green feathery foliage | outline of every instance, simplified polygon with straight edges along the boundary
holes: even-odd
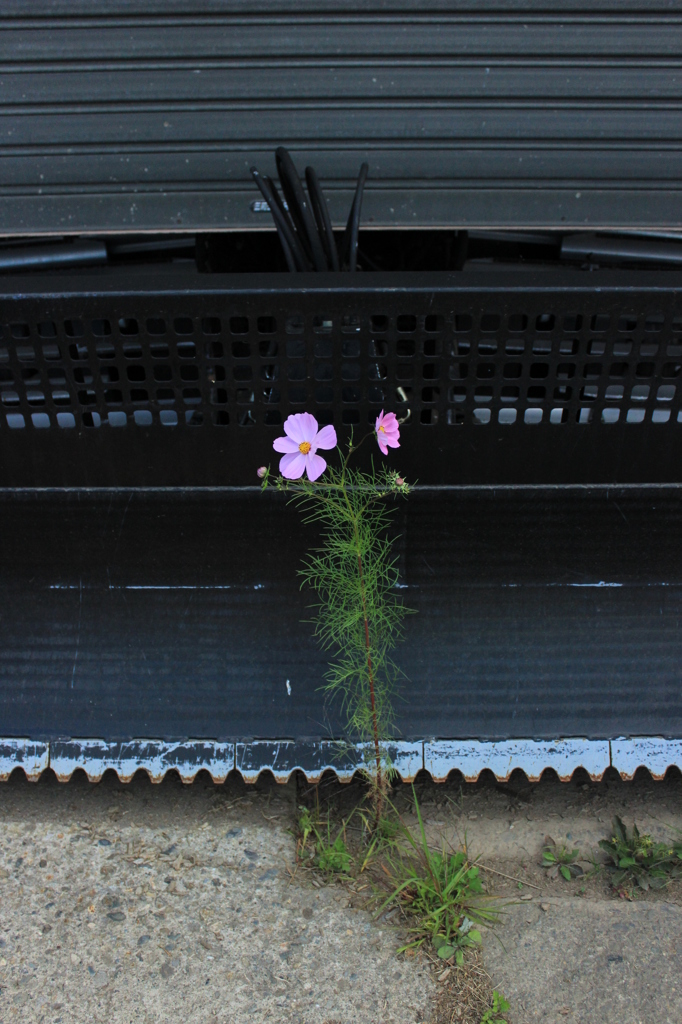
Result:
[[[384,468],[366,473],[349,469],[348,460],[356,449],[351,440],[346,457],[341,452],[341,470],[328,467],[322,479],[312,482],[305,478],[293,481],[278,477],[274,482],[278,490],[288,492],[303,514],[303,523],[320,525],[323,545],[312,550],[299,573],[303,584],[314,590],[318,600],[312,607],[315,613],[311,623],[322,648],[332,654],[324,688],[329,699],[340,699],[349,739],[363,750],[365,768],[376,790],[375,806],[381,805],[381,791],[392,770],[386,744],[396,733],[394,703],[402,673],[390,654],[403,636],[402,621],[412,610],[405,607],[396,587],[399,580],[397,557],[392,556],[392,540],[387,533],[393,509],[386,505],[385,499],[409,495],[409,487],[397,472]],[[266,471],[262,487],[268,486],[269,475]]]

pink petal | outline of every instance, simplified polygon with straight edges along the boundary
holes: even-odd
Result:
[[[386,446],[386,441],[381,435],[377,433],[377,440],[382,454],[386,455],[388,454],[388,450]]]
[[[388,431],[393,430],[397,430],[399,426],[395,413],[389,412],[383,419],[383,423],[384,429]]]
[[[332,425],[327,425],[320,430],[315,440],[314,445],[316,448],[326,450],[335,448],[337,444],[337,437],[335,429]]]
[[[303,426],[301,422],[303,414],[291,414],[286,420],[283,427],[285,434],[295,441],[297,445],[306,440],[304,433]]]
[[[306,467],[309,480],[314,482],[325,471],[327,464],[324,458],[313,453],[309,453],[305,458],[307,463]]]
[[[274,450],[283,453],[294,453],[299,451],[299,445],[289,437],[277,437],[273,443]]]
[[[399,448],[400,444],[396,437],[390,435],[385,437],[385,444],[392,448]]]
[[[298,415],[303,435],[302,440],[314,444],[318,431],[318,423],[314,416],[308,413],[302,413]]]
[[[299,479],[304,473],[306,466],[306,458],[301,452],[285,454],[280,461],[279,466],[280,471],[285,478],[290,479]]]

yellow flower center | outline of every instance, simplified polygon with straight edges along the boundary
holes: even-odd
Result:
[[[302,454],[306,455],[310,452],[311,448],[311,443],[306,441],[299,444],[299,450]]]
[[[378,427],[379,431],[385,432],[385,429],[383,425],[382,425]]]

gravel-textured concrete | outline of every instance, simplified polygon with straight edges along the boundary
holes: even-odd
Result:
[[[110,775],[94,787],[82,778],[63,786],[50,777],[31,785],[16,774],[0,790],[0,1021],[27,1024],[103,1022],[121,1024],[282,1022],[364,1024],[409,1024],[428,1019],[434,983],[421,961],[395,959],[395,935],[372,923],[368,913],[349,908],[342,889],[313,887],[295,874],[291,792],[273,787],[272,792],[242,796],[244,784],[221,788],[199,781],[189,788],[170,777],[159,787],[139,778],[126,788]]]
[[[462,1004],[447,997],[455,975],[438,982],[425,957],[396,958],[399,935],[348,904],[348,892],[340,886],[315,887],[311,874],[295,867],[295,787],[270,784],[248,787],[238,778],[216,787],[204,776],[188,787],[171,775],[157,787],[141,776],[125,787],[110,773],[99,785],[90,785],[81,774],[64,786],[48,773],[38,784],[30,784],[17,772],[0,790],[0,1024],[177,1024],[261,1024],[407,1024],[461,1021]],[[682,778],[677,774],[658,784],[642,776],[631,784],[612,778],[602,783],[514,780],[504,787],[487,778],[476,785],[416,785],[431,840],[459,845],[466,837],[470,852],[495,871],[484,875],[489,886],[508,904],[501,928],[485,936],[484,960],[493,984],[511,1000],[510,1024],[674,1024],[682,1022],[682,884],[626,902],[612,893],[606,871],[588,882],[549,880],[539,864],[545,835],[579,848],[585,858],[607,834],[613,813],[661,838],[682,825]],[[322,800],[334,792],[348,812],[360,795],[358,788],[322,785]],[[393,794],[410,822],[412,790],[406,785]]]
[[[660,902],[631,903],[618,900],[603,901],[551,897],[508,908],[505,925],[501,933],[506,950],[493,940],[486,943],[485,965],[514,1008],[514,1021],[526,1021],[530,1024],[679,1024],[682,1019],[682,906]]]
[[[610,835],[612,816],[619,814],[629,830],[635,820],[640,830],[662,840],[682,835],[682,779],[678,772],[657,783],[644,773],[629,783],[612,776],[598,784],[579,779],[563,784],[548,777],[533,786],[521,777],[502,787],[489,778],[474,786],[428,786],[424,791],[424,813],[431,840],[459,845],[466,839],[470,853],[497,871],[523,881],[522,886],[496,873],[484,874],[488,884],[506,905],[501,928],[485,934],[484,962],[494,984],[512,1003],[512,1024],[680,1024],[682,1020],[682,884],[676,881],[659,893],[628,892],[633,902],[618,897],[610,887],[606,869],[586,881],[549,879],[541,866],[541,854],[546,835],[600,864],[605,859],[597,843]]]

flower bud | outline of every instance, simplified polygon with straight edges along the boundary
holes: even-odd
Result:
[[[267,472],[267,467],[263,466],[262,466],[258,468],[257,473],[258,478],[262,480],[265,476]]]

